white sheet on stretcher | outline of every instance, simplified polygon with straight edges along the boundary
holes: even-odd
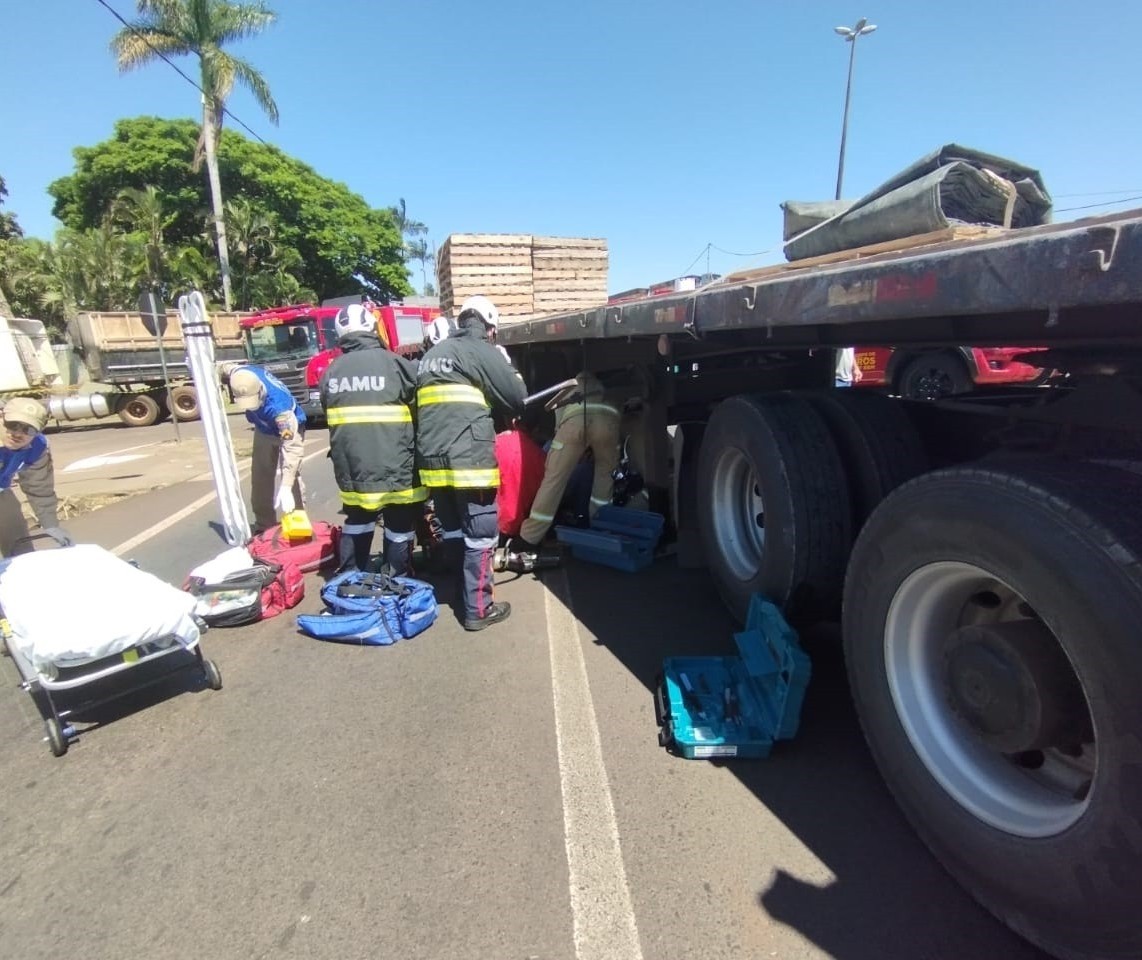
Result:
[[[192,614],[195,598],[95,545],[79,545],[69,548],[31,553],[0,561],[0,603],[13,631],[12,642],[37,671],[49,663],[83,662],[120,653],[135,645],[168,637],[188,647],[201,635]]]

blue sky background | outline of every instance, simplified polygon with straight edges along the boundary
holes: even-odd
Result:
[[[434,246],[452,232],[505,232],[606,237],[611,253],[610,290],[617,291],[704,269],[722,272],[780,260],[781,200],[833,197],[849,48],[831,29],[866,16],[880,28],[858,44],[846,161],[845,196],[856,198],[938,145],[955,141],[1039,167],[1062,220],[1128,205],[1067,212],[1065,208],[1142,195],[1142,110],[1139,105],[1142,2],[1121,0],[1084,4],[972,0],[940,5],[910,0],[769,2],[765,0],[582,0],[560,3],[518,0],[269,0],[280,19],[268,32],[234,49],[264,72],[281,110],[281,126],[272,127],[246,92],[238,90],[228,107],[260,135],[381,207],[405,197],[410,215],[428,224]],[[117,118],[142,115],[199,117],[198,93],[163,63],[121,77],[107,48],[119,24],[96,0],[4,0],[5,56],[0,102],[0,172],[11,191],[6,204],[30,235],[49,237],[57,227],[46,186],[72,170],[71,149],[107,139]],[[135,16],[132,0],[107,0],[127,18]],[[196,61],[183,60],[185,72],[197,76]]]

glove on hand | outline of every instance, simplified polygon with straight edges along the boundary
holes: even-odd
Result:
[[[52,538],[60,548],[74,546],[74,540],[65,530],[60,527],[49,527],[44,529],[44,533]]]
[[[275,505],[284,515],[293,512],[296,506],[294,497],[291,489],[283,485],[279,490],[275,501]]]

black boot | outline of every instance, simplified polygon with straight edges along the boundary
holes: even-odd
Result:
[[[511,613],[511,604],[505,601],[493,603],[483,618],[471,618],[464,621],[464,628],[469,631],[478,631],[494,624],[507,620]]]

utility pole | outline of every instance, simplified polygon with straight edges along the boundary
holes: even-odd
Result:
[[[835,199],[840,200],[842,191],[849,110],[850,104],[852,79],[855,58],[856,42],[859,37],[874,32],[878,26],[867,24],[867,18],[861,18],[852,28],[840,26],[834,28],[835,32],[841,36],[851,45],[845,99]]]

